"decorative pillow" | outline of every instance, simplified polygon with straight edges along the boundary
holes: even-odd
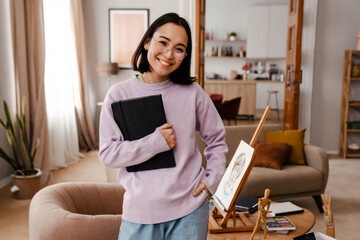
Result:
[[[277,142],[286,143],[292,147],[291,153],[289,158],[287,162],[287,164],[291,164],[298,165],[305,164],[304,149],[304,138],[305,130],[307,129],[302,129],[300,130],[296,130],[274,131],[265,131],[265,142],[268,143],[272,143]]]
[[[283,165],[288,159],[291,152],[291,146],[285,143],[264,143],[260,142],[256,144],[255,149],[256,154],[255,157],[255,161],[254,165],[256,166],[273,168],[281,170],[283,166]]]

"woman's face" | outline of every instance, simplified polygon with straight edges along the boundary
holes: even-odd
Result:
[[[185,54],[188,40],[187,34],[185,30],[182,26],[177,25],[173,23],[166,23],[157,29],[153,36],[144,46],[145,49],[148,50],[147,57],[150,67],[151,72],[150,73],[152,78],[157,80],[164,81],[168,79],[170,73],[176,70],[181,64],[184,59],[180,57]]]

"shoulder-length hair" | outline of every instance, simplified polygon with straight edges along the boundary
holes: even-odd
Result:
[[[188,40],[186,51],[186,56],[183,60],[181,64],[174,72],[170,73],[169,80],[177,84],[186,85],[192,84],[195,80],[195,78],[190,76],[191,54],[192,50],[192,46],[191,31],[189,26],[186,20],[175,13],[168,13],[161,16],[153,22],[145,33],[136,50],[132,58],[132,69],[141,73],[150,72],[150,68],[149,63],[147,59],[147,50],[145,50],[144,46],[146,42],[151,40],[154,34],[158,28],[167,23],[173,23],[177,25],[182,26],[185,30],[187,34]]]

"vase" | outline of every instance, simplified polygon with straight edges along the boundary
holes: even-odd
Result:
[[[16,190],[13,191],[13,198],[18,199],[31,199],[35,194],[37,192],[41,189],[41,185],[40,180],[42,173],[43,172],[39,169],[34,169],[38,172],[34,175],[25,175],[21,176],[14,174],[12,174],[13,179],[13,183],[15,187]]]
[[[248,78],[247,73],[244,73],[243,76],[243,80],[246,81],[247,81],[247,76]]]

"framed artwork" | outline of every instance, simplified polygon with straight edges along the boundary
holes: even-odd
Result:
[[[242,183],[246,172],[250,165],[254,152],[254,148],[249,145],[245,142],[241,141],[234,155],[223,176],[213,197],[220,207],[227,211],[232,203],[235,195],[239,187],[240,183]]]
[[[110,44],[109,42],[110,50],[110,62],[116,62],[120,68],[131,68],[131,60],[132,56],[149,25],[149,9],[109,9],[109,24]]]

